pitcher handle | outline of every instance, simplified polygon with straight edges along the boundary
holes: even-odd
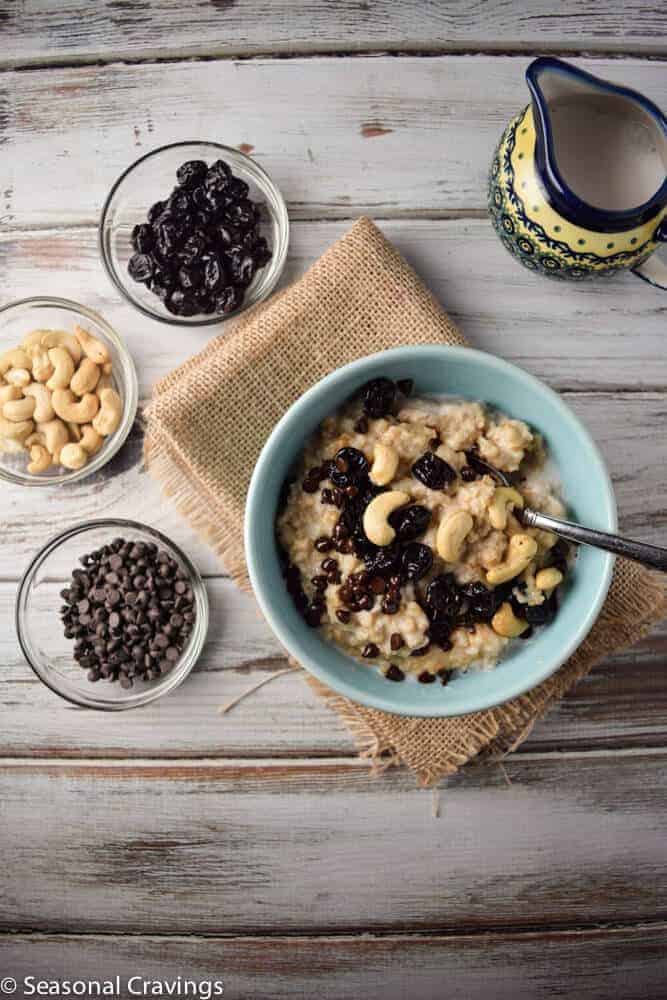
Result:
[[[631,269],[634,274],[655,287],[665,290],[667,290],[667,263],[659,257],[657,252],[654,252],[647,260],[635,268]],[[667,216],[660,223],[653,238],[661,242],[667,243]]]

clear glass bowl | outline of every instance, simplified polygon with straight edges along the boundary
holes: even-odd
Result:
[[[24,575],[17,594],[15,617],[19,643],[28,662],[38,677],[54,692],[74,704],[100,710],[122,710],[146,705],[176,688],[190,672],[202,650],[209,624],[209,608],[207,594],[199,572],[182,550],[158,531],[134,521],[119,519],[106,519],[88,522],[71,528],[54,537],[36,554]],[[79,557],[109,543],[118,535],[134,541],[153,542],[169,553],[189,576],[193,592],[196,617],[187,645],[169,672],[152,681],[135,680],[133,688],[123,689],[118,681],[88,681],[87,672],[72,659],[73,641],[64,637],[59,608],[63,604],[59,593],[70,582],[72,569],[80,566]]]
[[[113,379],[123,402],[123,415],[118,429],[104,441],[102,448],[80,470],[70,470],[55,465],[42,473],[32,474],[27,471],[29,456],[25,450],[15,454],[0,452],[0,479],[26,486],[51,486],[79,481],[101,468],[118,452],[128,436],[136,415],[138,396],[137,376],[133,361],[121,338],[101,316],[84,306],[69,300],[47,297],[37,297],[20,300],[0,308],[0,354],[11,348],[19,346],[26,334],[36,329],[63,329],[71,333],[77,323],[105,343],[110,352],[113,364]]]
[[[100,249],[104,265],[111,280],[126,299],[147,316],[172,325],[194,327],[220,324],[268,297],[278,282],[285,264],[289,238],[289,222],[286,206],[281,193],[265,171],[252,159],[238,150],[212,142],[187,141],[161,147],[143,156],[128,168],[114,184],[103,208],[99,231]],[[228,315],[175,316],[168,311],[160,299],[144,285],[131,279],[127,270],[128,261],[134,252],[131,243],[131,234],[135,225],[145,222],[148,209],[156,201],[166,199],[176,184],[176,171],[184,162],[194,159],[205,160],[209,165],[220,157],[229,164],[233,173],[249,185],[249,197],[259,205],[262,213],[261,232],[267,239],[272,255],[271,260],[258,271],[246,291],[242,306]]]

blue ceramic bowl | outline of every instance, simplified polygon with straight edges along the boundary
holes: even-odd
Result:
[[[254,470],[247,501],[245,524],[246,558],[254,590],[265,617],[288,652],[327,686],[360,703],[396,714],[429,717],[454,716],[478,711],[504,702],[535,686],[555,671],[582,642],[595,621],[610,584],[613,556],[582,546],[555,622],[537,631],[532,639],[511,644],[505,657],[493,671],[460,674],[447,685],[421,685],[410,678],[399,684],[387,681],[375,667],[358,664],[305,625],[287,593],[280,571],[274,525],[280,488],[308,436],[369,379],[381,375],[394,379],[413,378],[416,394],[448,394],[467,399],[483,401],[525,421],[542,434],[560,477],[571,518],[595,528],[613,532],[616,528],[616,509],[612,486],[602,458],[586,430],[555,392],[517,367],[485,353],[471,349],[436,345],[400,348],[366,357],[335,371],[305,393],[281,419],[267,441]]]

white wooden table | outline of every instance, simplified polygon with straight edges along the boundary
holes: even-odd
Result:
[[[97,476],[62,492],[0,488],[0,976],[222,978],[226,997],[533,999],[550,997],[648,999],[666,997],[667,623],[632,651],[609,658],[567,697],[504,767],[469,769],[443,786],[440,818],[432,817],[431,796],[400,770],[373,781],[341,726],[297,675],[284,676],[220,719],[215,708],[284,664],[274,636],[141,468],[141,422],[120,455]],[[623,530],[664,545],[667,516],[667,296],[628,276],[609,284],[562,287],[522,271],[496,240],[485,213],[485,176],[493,147],[505,123],[528,100],[522,74],[535,51],[566,52],[593,72],[629,83],[667,107],[667,9],[633,0],[596,4],[427,2],[330,3],[247,0],[108,0],[11,0],[0,4],[0,300],[48,292],[80,300],[103,313],[127,338],[136,359],[144,402],[154,381],[205,343],[206,333],[172,330],[142,318],[121,301],[102,272],[95,228],[108,186],[135,157],[164,142],[201,137],[238,145],[267,167],[287,197],[294,228],[286,279],[295,278],[363,212],[371,214],[422,275],[474,344],[515,361],[559,389],[599,441],[614,478]],[[56,529],[97,515],[135,516],[139,497],[143,517],[188,549],[206,576],[213,610],[210,639],[196,671],[181,689],[152,708],[110,717],[70,707],[37,683],[20,655],[12,623],[16,584],[31,555]]]

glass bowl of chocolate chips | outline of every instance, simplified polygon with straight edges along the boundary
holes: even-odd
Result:
[[[128,168],[113,185],[102,212],[99,235],[101,257],[111,281],[131,304],[150,317],[173,325],[204,326],[222,322],[266,298],[276,286],[285,264],[289,237],[289,220],[284,200],[277,186],[257,162],[237,149],[210,142],[192,141],[167,145],[147,153]]]
[[[21,649],[36,675],[52,690],[73,704],[100,710],[119,710],[146,705],[178,686],[192,669],[204,645],[209,619],[207,594],[200,574],[184,552],[162,534],[145,525],[128,520],[105,519],[74,526],[51,539],[34,557],[21,582],[16,599],[16,626]]]

